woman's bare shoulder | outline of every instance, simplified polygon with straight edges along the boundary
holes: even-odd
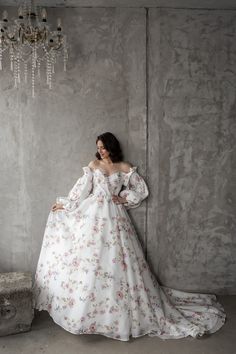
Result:
[[[131,163],[124,161],[123,160],[120,164],[120,167],[123,172],[128,173],[130,171],[130,167],[134,167],[133,166]]]
[[[99,164],[98,160],[93,160],[89,162],[88,167],[93,168],[91,169],[95,169],[98,165]]]

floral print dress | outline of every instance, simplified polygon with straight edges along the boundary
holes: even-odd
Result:
[[[139,206],[148,195],[148,188],[143,178],[138,174],[136,165],[127,173],[119,171],[109,175],[99,168],[94,170],[86,165],[83,169],[83,174],[77,181],[66,198],[57,198],[64,205],[64,209],[49,213],[33,286],[33,303],[35,309],[48,311],[55,322],[66,330],[74,334],[99,334],[122,341],[128,341],[130,337],[138,337],[146,334],[164,339],[202,336],[206,332],[214,333],[224,324],[226,316],[223,308],[217,300],[215,295],[185,292],[159,285],[146,262],[141,245],[127,210]],[[115,204],[112,200],[112,194],[126,196],[127,202],[123,204]]]

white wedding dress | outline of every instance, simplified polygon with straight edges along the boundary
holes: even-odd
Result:
[[[55,322],[66,330],[74,334],[99,334],[119,340],[128,341],[130,336],[137,337],[147,334],[165,339],[201,336],[204,332],[213,333],[223,326],[226,316],[223,307],[217,300],[215,295],[185,292],[159,285],[155,277],[151,272],[144,256],[142,248],[131,220],[126,209],[137,207],[148,195],[148,189],[144,179],[137,173],[137,167],[131,167],[128,173],[118,171],[108,176],[102,169],[92,170],[87,165],[83,169],[83,175],[79,178],[66,198],[57,198],[64,204],[64,210],[49,213],[33,286],[33,300],[34,308],[48,311]],[[119,195],[127,198],[127,204],[115,204],[111,198],[112,194]]]

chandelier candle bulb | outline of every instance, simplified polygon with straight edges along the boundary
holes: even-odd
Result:
[[[62,30],[62,25],[61,18],[58,18],[57,21],[57,30],[60,31]]]
[[[23,19],[23,10],[21,6],[20,6],[18,10],[18,15],[19,19]]]
[[[43,22],[46,22],[47,20],[47,13],[45,8],[43,8],[41,14]]]
[[[2,18],[4,22],[7,22],[8,20],[8,14],[6,10],[2,12],[4,13],[3,14]]]

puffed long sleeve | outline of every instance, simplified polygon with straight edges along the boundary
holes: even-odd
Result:
[[[138,174],[137,170],[137,166],[132,166],[134,167],[130,167],[130,172],[125,175],[123,184],[126,188],[119,193],[120,197],[126,197],[127,202],[123,204],[126,208],[127,209],[134,208],[138,207],[141,203],[149,194],[148,188],[143,178]]]
[[[82,168],[84,173],[81,177],[78,178],[78,179],[70,191],[67,197],[57,197],[57,202],[63,204],[64,209],[67,211],[71,211],[75,210],[82,201],[89,195],[92,190],[93,186],[93,174],[91,169],[87,166],[86,166]]]

